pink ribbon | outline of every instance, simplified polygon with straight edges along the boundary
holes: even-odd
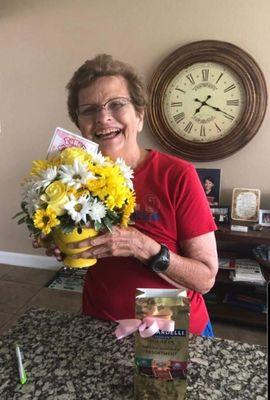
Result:
[[[167,331],[174,331],[175,326],[175,322],[173,320],[169,320],[161,318],[153,317],[146,317],[141,320],[139,319],[126,319],[115,321],[119,323],[119,324],[115,331],[115,336],[116,334],[117,339],[121,339],[133,333],[138,330],[141,337],[146,338],[152,336],[160,330]]]

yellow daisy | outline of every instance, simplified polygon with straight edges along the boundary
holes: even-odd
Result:
[[[32,168],[30,172],[30,175],[38,175],[43,171],[52,166],[52,163],[46,160],[36,160],[32,162]]]
[[[127,199],[127,203],[124,207],[124,210],[121,222],[121,226],[123,226],[127,227],[130,219],[130,215],[134,212],[136,202],[135,193],[133,190],[131,193],[130,191],[130,196],[128,200]]]
[[[60,224],[60,222],[57,218],[55,211],[54,211],[48,207],[46,210],[41,209],[36,211],[33,218],[34,224],[34,225],[37,229],[41,230],[44,235],[48,235],[51,232],[52,228]]]

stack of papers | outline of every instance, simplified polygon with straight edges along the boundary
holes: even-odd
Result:
[[[74,269],[62,268],[55,276],[53,281],[47,285],[48,288],[53,289],[72,291],[80,293],[82,293],[83,289],[84,280],[87,269],[85,268],[78,269]]]
[[[219,261],[219,267],[220,269],[235,270],[236,266],[236,259],[229,258],[225,258],[219,257],[218,263]]]
[[[230,276],[233,281],[246,282],[250,282],[258,284],[263,284],[266,282],[261,272],[260,266],[259,263],[254,260],[250,259],[236,259],[235,262],[235,270],[230,272]]]

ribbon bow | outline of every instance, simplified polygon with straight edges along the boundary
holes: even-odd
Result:
[[[139,319],[126,319],[115,321],[119,324],[115,331],[115,336],[116,334],[117,339],[121,339],[133,333],[138,330],[141,337],[146,338],[152,336],[160,330],[169,331],[174,331],[175,326],[175,322],[172,320],[167,320],[163,318],[151,317],[146,317],[141,320]]]

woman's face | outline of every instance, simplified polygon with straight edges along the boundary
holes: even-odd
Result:
[[[142,129],[144,112],[137,112],[131,102],[127,101],[120,111],[110,113],[107,109],[101,108],[90,118],[84,118],[82,111],[87,110],[88,105],[95,106],[104,105],[108,100],[120,98],[129,99],[130,96],[126,80],[121,76],[111,76],[109,77],[101,77],[97,79],[87,87],[79,91],[78,99],[79,119],[79,127],[83,136],[95,142],[99,145],[99,150],[105,155],[110,156],[113,160],[117,157],[121,157],[125,158],[134,151],[134,146],[138,147],[137,140],[137,135]]]
[[[204,183],[204,185],[206,193],[209,193],[214,185],[210,180],[206,179]]]

